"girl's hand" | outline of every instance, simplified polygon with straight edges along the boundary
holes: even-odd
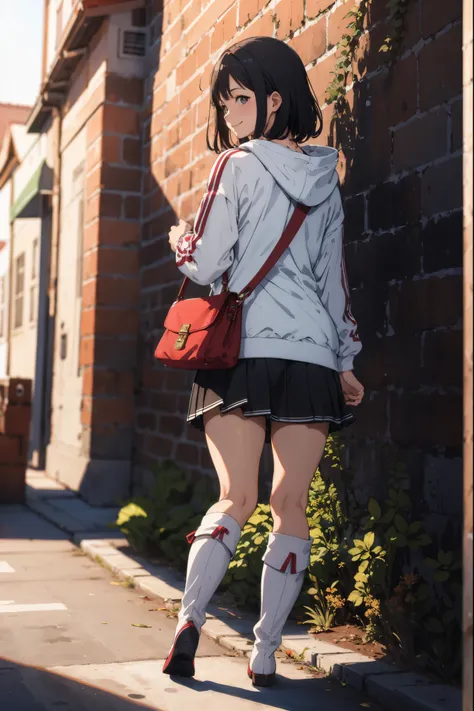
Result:
[[[353,406],[358,406],[361,402],[364,395],[364,388],[354,375],[352,371],[345,371],[340,373],[339,374],[342,388],[346,404]]]
[[[169,232],[169,243],[172,251],[176,252],[177,243],[183,234],[188,231],[192,229],[192,225],[184,220],[180,219],[178,225],[172,226]]]

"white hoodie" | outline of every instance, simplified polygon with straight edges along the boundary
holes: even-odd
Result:
[[[197,211],[193,230],[184,234],[179,241],[176,253],[176,262],[181,272],[199,285],[211,285],[211,294],[220,293],[222,286],[221,275],[229,268],[229,289],[239,293],[256,274],[274,248],[293,212],[296,201],[312,207],[288,249],[244,303],[240,358],[271,357],[319,364],[338,371],[352,370],[354,358],[362,348],[355,320],[351,312],[343,246],[343,212],[336,170],[338,151],[329,147],[303,146],[304,154],[270,141],[255,139],[219,155],[211,171],[206,192]]]

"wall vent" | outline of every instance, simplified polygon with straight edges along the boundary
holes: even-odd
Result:
[[[146,32],[141,30],[129,30],[123,30],[120,34],[119,57],[144,57],[146,52]]]

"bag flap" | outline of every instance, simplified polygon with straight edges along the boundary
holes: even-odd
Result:
[[[230,297],[229,292],[202,298],[176,300],[171,307],[164,322],[164,326],[167,330],[178,333],[184,324],[190,324],[190,333],[206,329],[215,321],[219,314],[225,303]]]

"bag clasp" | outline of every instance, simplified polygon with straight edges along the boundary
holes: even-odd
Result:
[[[186,343],[187,339],[189,335],[191,324],[183,324],[179,332],[178,337],[176,341],[174,346],[175,350],[179,350],[183,349]]]

